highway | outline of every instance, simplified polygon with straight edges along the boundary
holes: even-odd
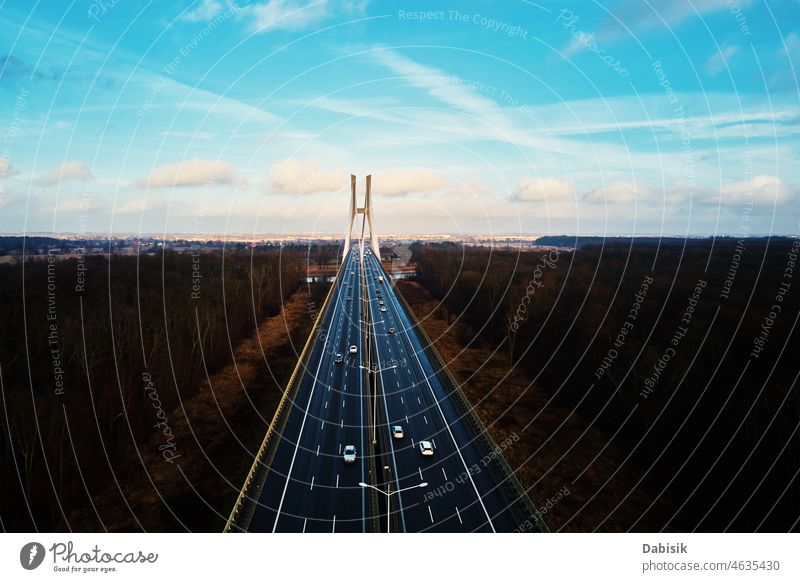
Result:
[[[404,531],[469,532],[509,532],[520,526],[507,509],[503,498],[499,495],[487,469],[492,460],[483,461],[483,457],[472,440],[444,387],[433,364],[423,351],[423,344],[408,315],[402,307],[386,274],[373,254],[365,257],[369,301],[370,319],[374,324],[374,340],[377,344],[376,358],[379,371],[385,425],[380,426],[391,446],[393,490],[398,490],[426,481],[428,486],[399,493],[396,511],[400,511],[399,520]],[[419,440],[429,440],[434,446],[434,456],[422,456],[418,447]],[[395,425],[403,426],[404,439],[392,439],[390,428]],[[380,275],[385,283],[377,282]]]
[[[485,457],[495,444],[479,436],[460,413],[422,339],[378,260],[367,250],[362,269],[358,244],[346,256],[320,321],[291,403],[286,407],[277,440],[258,468],[263,477],[242,494],[246,510],[234,530],[270,532],[368,532],[373,531],[432,532],[509,532],[521,526],[529,506],[511,493],[496,458]],[[344,462],[344,448],[354,445],[358,453],[354,463]],[[433,455],[423,457],[418,446],[422,440],[432,443]],[[392,491],[389,515],[385,495],[359,485],[363,482],[382,492]],[[393,437],[392,426],[402,426],[403,438]],[[350,346],[356,346],[356,354],[349,354]],[[370,329],[369,340],[365,340],[365,329]]]
[[[362,455],[365,450],[365,377],[361,368],[363,341],[359,323],[362,311],[360,262],[355,248],[346,259],[333,289],[329,308],[320,315],[323,319],[292,406],[286,412],[289,416],[263,486],[248,529],[252,531],[276,532],[368,532],[367,491],[357,484],[367,479]],[[343,462],[343,448],[348,445],[356,445],[358,457],[355,463],[349,464]],[[358,352],[354,356],[348,353],[350,345],[355,345]],[[336,353],[343,355],[343,363],[335,363]]]

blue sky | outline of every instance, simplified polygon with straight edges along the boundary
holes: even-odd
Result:
[[[796,2],[743,0],[621,0],[614,2],[354,2],[293,0],[161,2],[98,0],[67,2],[0,2],[0,136],[0,232],[334,233],[344,229],[350,175],[372,173],[377,227],[383,232],[534,234],[796,234],[800,231],[799,108],[800,10]]]

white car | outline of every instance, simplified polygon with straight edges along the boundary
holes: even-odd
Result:
[[[356,451],[356,447],[353,445],[345,445],[343,457],[345,463],[355,463],[357,454]]]
[[[381,306],[380,309],[381,312],[386,312],[387,310],[388,309],[384,306]]]
[[[433,447],[431,441],[419,441],[419,447],[421,455],[426,456],[433,456]]]
[[[341,364],[343,361],[343,357],[341,353],[337,353],[335,356],[335,363],[337,364]]]
[[[356,354],[357,352],[357,346],[353,345],[351,345],[349,349],[349,353],[352,354]]]
[[[402,426],[396,425],[392,427],[392,432],[393,438],[398,439],[402,439],[404,436],[404,432]]]

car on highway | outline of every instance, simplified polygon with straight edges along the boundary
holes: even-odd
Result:
[[[357,454],[356,451],[356,447],[353,445],[345,445],[343,457],[345,463],[355,463]]]
[[[384,306],[381,306],[380,309],[381,312],[386,312],[387,310],[388,309]]]
[[[394,327],[390,327],[387,331],[388,334],[390,335],[394,335],[395,333],[395,329]]]
[[[384,301],[383,300],[379,300],[379,305],[382,306],[384,305]]]
[[[352,354],[356,354],[357,352],[357,348],[355,345],[351,345],[349,349],[349,353]]]
[[[431,441],[419,441],[419,447],[421,455],[426,456],[433,456],[433,447]]]
[[[349,295],[346,299],[347,301],[351,301],[352,299],[351,295],[350,297]]]
[[[341,364],[343,361],[343,357],[341,353],[337,353],[335,356],[335,363],[337,364]]]
[[[392,434],[393,438],[397,439],[401,439],[405,436],[404,435],[403,427],[399,425],[394,425],[396,426],[392,426]]]

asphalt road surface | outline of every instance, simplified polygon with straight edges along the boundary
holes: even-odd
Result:
[[[304,369],[295,399],[283,414],[289,414],[261,490],[249,493],[258,500],[247,528],[251,531],[284,532],[367,532],[375,529],[411,532],[509,532],[521,526],[519,514],[508,510],[508,494],[502,496],[497,477],[488,465],[499,461],[486,458],[449,394],[435,365],[423,350],[423,341],[400,303],[386,273],[373,255],[366,253],[363,277],[357,245],[345,260]],[[388,527],[386,497],[358,485],[366,481],[382,491],[392,491]],[[346,463],[342,453],[347,445],[355,446],[358,454],[354,463]],[[422,456],[419,445],[424,439],[433,445],[433,456]],[[392,426],[402,427],[403,438],[393,437]],[[363,329],[371,329],[370,346],[365,345]],[[377,422],[372,422],[372,410],[377,410]],[[374,400],[368,397],[374,391],[379,396]]]

